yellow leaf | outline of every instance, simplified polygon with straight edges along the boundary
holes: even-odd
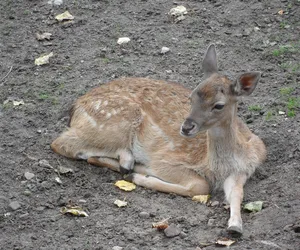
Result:
[[[55,19],[59,21],[69,20],[73,20],[74,19],[74,15],[73,17],[68,11],[66,11],[63,13],[55,16]]]
[[[216,244],[219,245],[223,246],[227,246],[228,247],[234,243],[235,243],[235,241],[225,238],[223,239],[221,239],[217,240]]]
[[[89,215],[84,211],[83,210],[83,209],[79,207],[64,207],[61,209],[61,213],[64,214],[70,214],[76,216],[81,216],[86,217]]]
[[[124,180],[120,180],[116,182],[115,185],[116,186],[125,191],[131,191],[135,189],[136,187],[136,185],[132,183],[128,182]]]
[[[193,199],[191,200],[205,204],[207,203],[210,197],[210,195],[197,195],[191,198]]]
[[[127,202],[126,201],[118,200],[119,199],[115,200],[114,204],[118,206],[119,207],[123,207],[127,206]]]
[[[158,230],[162,230],[166,229],[169,225],[168,223],[168,219],[165,219],[163,220],[152,224],[152,228],[156,228]]]
[[[50,54],[44,55],[38,58],[36,58],[34,63],[39,66],[40,65],[48,64],[49,62],[49,58],[53,56],[53,55],[52,51]]]

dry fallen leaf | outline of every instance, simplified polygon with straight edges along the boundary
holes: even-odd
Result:
[[[70,214],[76,216],[84,217],[88,217],[88,214],[84,211],[83,210],[81,207],[76,206],[74,207],[64,207],[61,209],[61,213],[64,214]]]
[[[36,33],[36,36],[37,40],[41,41],[44,40],[50,40],[52,35],[53,34],[49,33],[46,32],[41,34],[40,33]]]
[[[216,245],[225,246],[229,247],[231,245],[236,242],[227,238],[222,238],[224,239],[220,239],[216,241]]]
[[[116,182],[115,185],[116,186],[125,191],[131,191],[135,189],[136,187],[136,185],[130,182],[128,182],[124,180],[120,180]]]
[[[278,13],[279,15],[283,15],[284,11],[283,10],[279,10]]]
[[[69,20],[73,20],[74,19],[74,15],[73,17],[69,12],[70,11],[66,11],[63,13],[55,16],[55,19],[59,21]]]
[[[115,200],[114,204],[118,206],[119,207],[123,207],[127,206],[127,202],[123,200],[124,201],[120,200],[116,199],[118,200]]]
[[[192,199],[194,201],[199,202],[205,204],[207,203],[210,197],[210,195],[195,195],[197,196],[193,196]]]
[[[57,173],[58,172],[61,174],[73,173],[75,171],[73,169],[64,167],[63,166],[59,166],[57,169]]]
[[[17,101],[13,100],[13,105],[16,106],[24,105],[25,104],[23,100]]]
[[[253,201],[255,202],[250,202],[244,205],[244,209],[249,211],[252,212],[258,212],[262,210],[263,202],[261,201]]]
[[[176,7],[175,7],[170,10],[168,14],[172,16],[181,16],[187,14],[187,10],[186,7],[185,7],[181,5]]]
[[[167,228],[169,226],[168,221],[168,219],[165,219],[163,220],[152,224],[152,228],[155,228],[159,230],[163,230]]]
[[[49,62],[49,58],[53,56],[53,52],[50,53],[46,55],[41,56],[38,58],[36,58],[34,63],[39,66],[40,65],[48,64]]]

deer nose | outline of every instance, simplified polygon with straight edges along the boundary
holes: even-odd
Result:
[[[187,118],[182,125],[181,130],[182,134],[187,135],[188,135],[190,131],[191,131],[196,127],[196,123],[191,119]]]

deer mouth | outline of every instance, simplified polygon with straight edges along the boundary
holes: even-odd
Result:
[[[180,131],[180,133],[182,136],[192,138],[190,137],[195,137],[196,135],[199,131],[199,127],[195,122],[190,120],[186,120],[182,125]]]

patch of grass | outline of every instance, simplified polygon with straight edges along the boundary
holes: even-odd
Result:
[[[293,110],[299,107],[300,107],[300,98],[298,97],[299,98],[295,97],[290,97],[288,100],[287,104],[287,108],[290,110]]]
[[[110,59],[105,57],[106,58],[102,58],[102,62],[105,64],[108,64],[110,61]]]
[[[259,105],[250,105],[248,108],[249,111],[261,111],[262,109],[263,108]]]
[[[290,117],[295,117],[296,113],[295,114],[295,110],[288,110],[287,116]]]
[[[294,88],[292,87],[285,87],[280,89],[280,94],[283,96],[291,95],[291,94],[294,90]]]
[[[44,100],[49,99],[49,97],[50,97],[48,93],[40,93],[38,97],[39,99]]]
[[[300,108],[300,97],[298,97],[292,96],[295,89],[294,87],[285,87],[280,89],[280,96],[281,94],[283,101],[284,99],[285,107],[286,111],[287,109],[287,116],[290,117],[295,117],[297,109]]]
[[[288,26],[288,23],[285,21],[284,21],[280,23],[280,28],[283,29],[287,26]]]
[[[272,51],[273,56],[276,56],[277,57],[287,53],[293,53],[299,51],[300,47],[298,44],[294,45],[290,45],[289,44],[285,45],[279,46],[279,48]]]
[[[273,116],[273,112],[271,111],[269,111],[266,113],[265,120],[268,121],[272,120]]]

